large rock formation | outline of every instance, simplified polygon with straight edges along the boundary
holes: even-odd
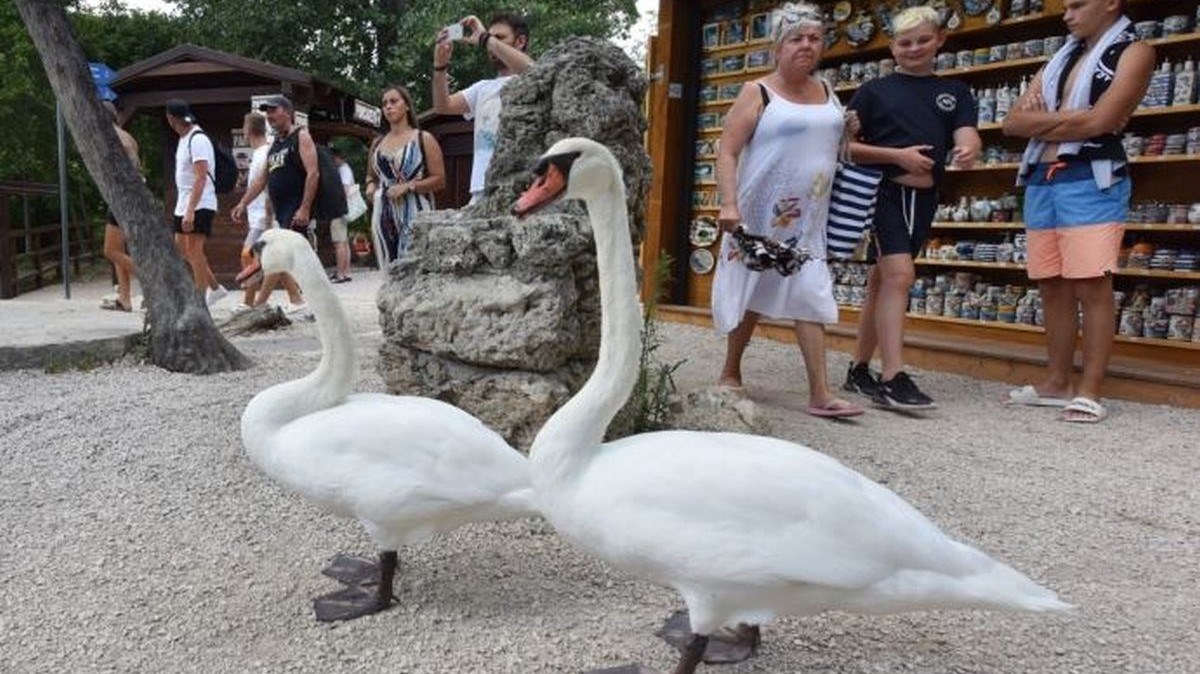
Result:
[[[546,53],[531,69],[505,87],[498,145],[488,172],[484,199],[460,211],[437,211],[417,218],[410,252],[392,270],[378,298],[385,341],[381,349],[380,371],[391,392],[441,398],[474,414],[517,446],[527,447],[545,420],[580,387],[593,368],[599,337],[599,309],[594,248],[587,219],[580,204],[564,204],[520,221],[508,215],[511,205],[530,181],[529,168],[550,145],[564,137],[585,136],[606,144],[622,164],[628,191],[631,226],[638,241],[644,228],[644,206],[651,168],[642,143],[646,125],[641,108],[647,81],[632,61],[611,43],[591,38],[572,38]]]

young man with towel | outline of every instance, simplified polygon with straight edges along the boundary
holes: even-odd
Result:
[[[1116,268],[1131,194],[1127,160],[1119,135],[1144,96],[1156,61],[1152,47],[1136,41],[1130,20],[1123,15],[1124,0],[1066,0],[1064,20],[1071,36],[1038,74],[1003,125],[1005,135],[1029,138],[1016,183],[1025,186],[1025,221],[1028,238],[1028,276],[1038,282],[1043,300],[1049,369],[1043,382],[1011,391],[1008,401],[1015,404],[1062,406],[1061,421],[1095,423],[1108,414],[1100,402],[1100,391],[1111,350],[1114,322],[1112,274]],[[1082,306],[1083,372],[1077,387],[1072,392],[1071,375],[1077,328],[1076,301]]]

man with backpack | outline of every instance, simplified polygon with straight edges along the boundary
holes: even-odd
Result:
[[[175,181],[177,196],[174,212],[174,230],[176,247],[190,266],[197,291],[205,290],[206,304],[212,305],[229,292],[217,282],[208,264],[205,249],[206,240],[211,234],[217,207],[215,181],[212,177],[217,165],[213,143],[197,123],[186,101],[171,98],[166,104],[166,119],[170,128],[180,136],[175,155]]]

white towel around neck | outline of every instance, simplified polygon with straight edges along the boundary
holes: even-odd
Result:
[[[1065,43],[1049,61],[1042,74],[1042,93],[1048,111],[1089,109],[1091,99],[1092,85],[1096,70],[1104,54],[1132,23],[1129,18],[1122,16],[1101,37],[1080,63],[1077,77],[1061,106],[1058,99],[1059,84],[1071,55],[1080,46],[1081,40],[1074,36],[1069,36]],[[1049,142],[1036,138],[1031,138],[1025,150],[1018,175],[1017,184],[1023,185],[1031,167],[1038,163]],[[1093,174],[1099,188],[1106,189],[1114,183],[1113,174],[1119,163],[1106,159],[1091,161]],[[1059,155],[1077,155],[1083,146],[1085,141],[1065,141],[1059,143]]]

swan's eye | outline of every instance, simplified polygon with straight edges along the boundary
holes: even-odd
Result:
[[[261,257],[262,251],[267,243],[261,239],[254,243],[251,247],[252,252],[255,257]]]

